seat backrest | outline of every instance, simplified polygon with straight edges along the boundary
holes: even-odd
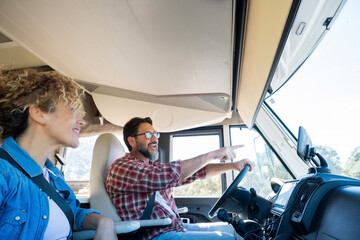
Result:
[[[90,207],[95,210],[101,212],[105,216],[111,217],[114,221],[121,221],[120,217],[116,214],[116,209],[107,193],[105,186],[106,178],[109,168],[113,161],[125,155],[125,149],[121,143],[114,135],[109,133],[101,134],[96,141],[93,152],[92,164],[91,164],[90,187]]]

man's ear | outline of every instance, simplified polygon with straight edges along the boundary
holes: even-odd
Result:
[[[39,108],[37,107],[29,107],[29,118],[41,124],[45,124],[46,120],[44,112]]]
[[[128,142],[132,148],[132,149],[136,148],[136,141],[134,137],[129,136],[127,139]]]

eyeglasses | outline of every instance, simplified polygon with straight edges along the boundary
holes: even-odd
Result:
[[[153,132],[144,132],[146,133],[142,133],[134,135],[132,136],[135,137],[141,135],[146,135],[144,136],[148,139],[151,139],[154,135],[156,138],[160,138],[160,133],[156,132],[152,133]]]

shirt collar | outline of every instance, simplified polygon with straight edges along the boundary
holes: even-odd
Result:
[[[28,173],[30,177],[34,177],[38,175],[43,173],[42,169],[31,156],[20,147],[12,137],[9,137],[5,139],[3,143],[2,148],[7,151],[10,156]]]

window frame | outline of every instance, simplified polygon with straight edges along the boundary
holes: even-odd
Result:
[[[161,138],[159,141],[159,158],[161,163],[167,163],[173,160],[172,158],[173,144],[173,140],[172,142],[173,137],[179,137],[183,136],[185,137],[194,136],[219,135],[219,148],[224,147],[224,130],[222,125],[217,126],[212,126],[202,127],[191,129],[167,133],[161,133]],[[227,187],[226,182],[226,173],[222,173],[220,177],[221,185],[221,192],[225,191]]]
[[[284,169],[289,175],[292,179],[292,180],[297,178],[296,177],[283,160],[278,153],[273,147],[265,136],[256,125],[249,129],[246,125],[242,124],[233,124],[229,125],[229,137],[230,145],[233,146],[233,140],[232,136],[231,129],[235,128],[246,129],[250,131],[256,131],[257,133],[262,139],[267,146],[272,152],[280,163]],[[234,170],[230,172],[232,172],[232,180],[234,180],[236,176]]]
[[[235,124],[229,126],[229,133],[230,145],[232,146],[231,129],[232,128],[236,127],[245,128],[251,130],[255,130],[259,134],[270,149],[276,156],[279,160],[280,162],[293,179],[296,179],[296,177],[292,171],[289,168],[285,162],[275,149],[270,143],[263,133],[260,130],[256,124],[250,129],[245,125],[243,124]],[[286,125],[284,125],[280,118],[276,115],[276,119],[281,122],[282,126],[286,128],[287,129]],[[290,131],[291,136],[295,136],[291,133]],[[233,175],[233,180],[235,177],[233,173]],[[271,113],[275,114],[274,112]]]

